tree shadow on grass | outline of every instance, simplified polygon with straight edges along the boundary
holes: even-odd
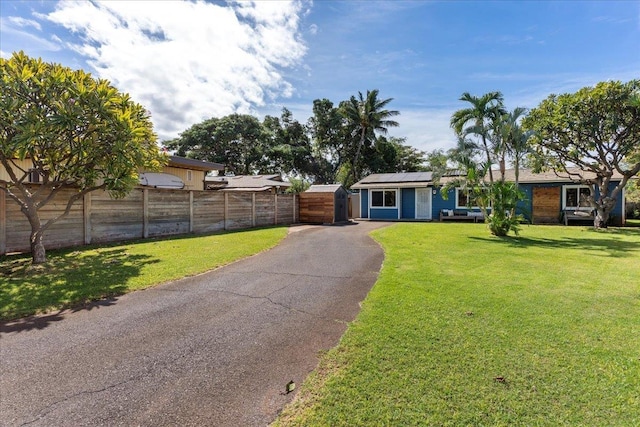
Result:
[[[470,240],[480,241],[487,243],[502,244],[509,247],[514,248],[526,249],[530,247],[542,247],[552,249],[577,249],[590,252],[590,255],[622,258],[625,257],[640,257],[640,229],[620,228],[611,228],[604,230],[587,229],[584,237],[572,237],[560,235],[551,235],[543,238],[537,237],[510,236],[504,237],[491,236],[483,237],[469,237]],[[621,236],[634,237],[638,240],[634,242],[627,239],[622,239]],[[603,237],[596,237],[599,235]]]
[[[149,256],[129,254],[125,248],[107,248],[86,251],[50,251],[48,260],[45,264],[32,266],[31,259],[28,255],[7,256],[0,259],[0,332],[23,331],[33,329],[42,329],[53,322],[63,320],[63,310],[73,311],[97,309],[115,304],[118,296],[126,292],[128,279],[139,275],[144,266],[158,261]],[[58,311],[36,316],[32,315],[53,309]]]

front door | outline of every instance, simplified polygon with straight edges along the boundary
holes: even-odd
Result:
[[[427,188],[416,188],[416,219],[432,219],[432,211],[431,207],[432,201],[431,194],[431,189]]]

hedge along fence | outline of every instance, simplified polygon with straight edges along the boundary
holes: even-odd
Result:
[[[138,188],[122,199],[112,199],[106,191],[98,191],[87,194],[83,199],[74,204],[69,214],[52,225],[45,233],[44,242],[47,249],[79,246],[84,244],[114,242],[136,239],[193,233],[198,234],[271,225],[288,225],[298,221],[298,203],[296,195],[269,194],[241,192],[195,191]],[[31,229],[26,217],[15,202],[0,190],[0,255],[13,252],[30,252],[29,238]],[[70,195],[73,190],[66,190],[40,210],[41,220],[45,221],[62,212]]]

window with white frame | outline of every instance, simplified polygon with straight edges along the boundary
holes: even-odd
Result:
[[[192,181],[192,170],[187,170],[187,181]]]
[[[463,208],[461,209],[468,208],[478,208],[477,203],[473,200],[469,200],[470,196],[469,191],[460,188],[456,188],[456,208],[458,209]]]
[[[563,208],[566,209],[587,210],[591,209],[588,199],[591,193],[591,189],[587,186],[581,185],[567,185],[563,187]]]
[[[371,190],[371,208],[393,208],[397,207],[397,190]]]

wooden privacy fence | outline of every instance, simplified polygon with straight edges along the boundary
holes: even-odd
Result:
[[[46,231],[44,241],[47,249],[77,246],[85,244],[110,242],[193,233],[197,234],[279,224],[285,225],[298,222],[297,196],[293,195],[282,195],[247,192],[228,192],[151,189],[135,189],[124,199],[112,199],[107,192],[99,191],[90,193],[72,207],[71,212]],[[0,191],[0,255],[13,252],[30,252],[29,238],[31,229],[26,217],[15,202]],[[68,190],[40,210],[42,222],[62,212],[72,190]]]

